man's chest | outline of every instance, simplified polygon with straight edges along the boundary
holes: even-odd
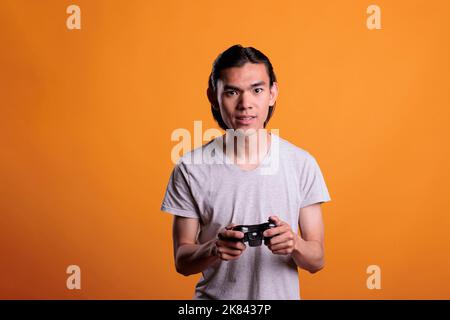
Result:
[[[202,218],[205,223],[216,223],[222,225],[230,223],[247,224],[255,224],[265,222],[270,215],[275,215],[288,216],[294,218],[297,216],[300,203],[300,190],[298,176],[292,172],[290,174],[280,170],[277,175],[259,175],[253,172],[249,175],[247,171],[242,174],[228,174],[225,172],[211,172],[203,177],[203,183],[197,185],[197,190],[193,195],[197,203],[202,214]]]

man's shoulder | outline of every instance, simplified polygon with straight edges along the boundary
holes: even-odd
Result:
[[[223,137],[219,136],[200,146],[188,151],[181,156],[177,162],[177,166],[189,167],[192,165],[196,165],[196,167],[210,164],[215,162],[218,158],[223,156],[223,153],[220,148]]]

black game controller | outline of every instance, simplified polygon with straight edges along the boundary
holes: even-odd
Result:
[[[250,247],[260,246],[264,238],[265,244],[273,237],[264,237],[263,232],[268,229],[274,228],[277,226],[269,221],[269,222],[264,223],[256,225],[239,225],[232,228],[231,230],[235,231],[239,231],[244,233],[244,238],[239,240],[244,242],[248,242]]]

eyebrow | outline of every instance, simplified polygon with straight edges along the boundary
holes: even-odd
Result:
[[[227,84],[225,85],[224,86],[224,90],[231,90],[242,91],[242,89],[236,86],[231,85]],[[254,83],[249,87],[252,88],[265,85],[266,84],[265,81],[261,81]]]

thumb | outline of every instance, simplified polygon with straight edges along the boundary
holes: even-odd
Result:
[[[234,227],[237,226],[235,223],[231,223],[225,227],[226,230],[230,230]]]
[[[282,223],[278,216],[274,215],[272,216],[270,216],[269,219],[270,220],[278,226],[282,224]]]

